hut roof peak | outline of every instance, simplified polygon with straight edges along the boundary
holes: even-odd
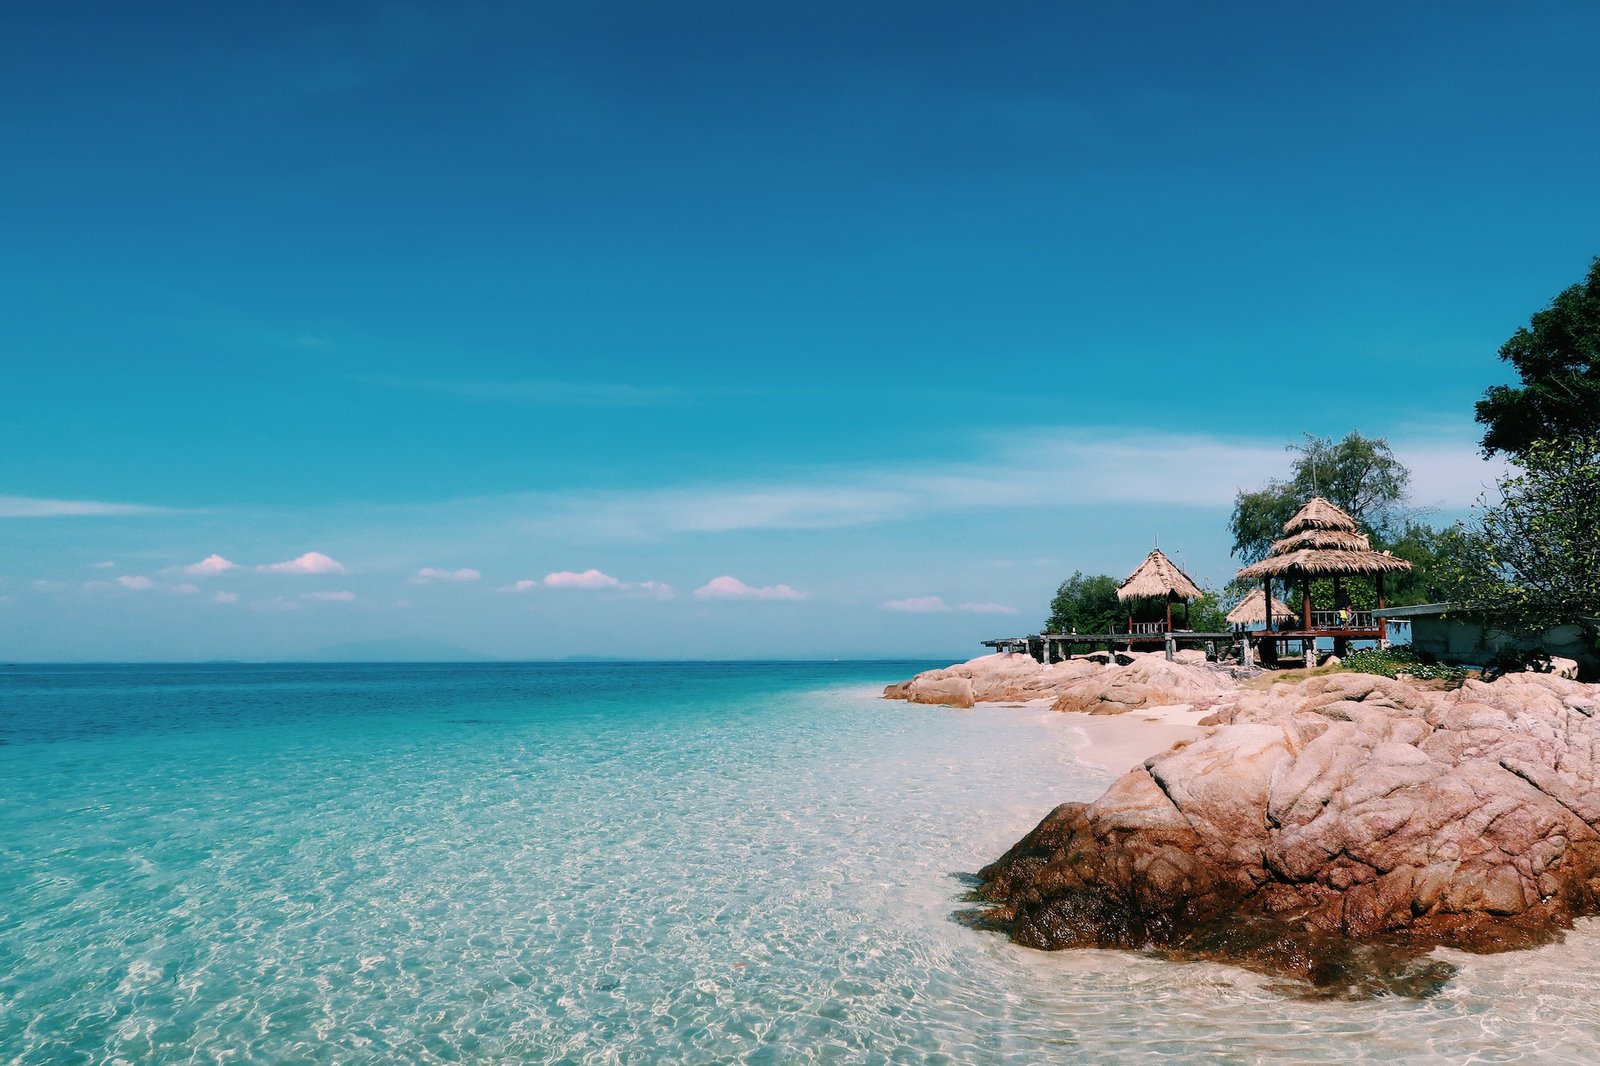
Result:
[[[1325,529],[1359,533],[1359,525],[1349,514],[1319,494],[1310,500],[1284,524],[1283,531],[1290,535],[1310,529]]]
[[[1173,595],[1180,599],[1198,599],[1204,594],[1200,587],[1159,549],[1155,548],[1117,590],[1118,599],[1123,601],[1142,598],[1167,598]]]

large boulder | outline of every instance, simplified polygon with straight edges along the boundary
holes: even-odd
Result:
[[[1211,719],[1219,725],[1197,741],[1145,761],[1091,804],[1065,803],[981,875],[982,920],[1033,947],[1154,947],[1177,955],[1221,958],[1312,981],[1333,992],[1429,992],[1449,975],[1449,965],[1420,958],[1436,944],[1492,952],[1558,937],[1576,916],[1600,913],[1600,688],[1548,675],[1521,674],[1444,693],[1365,674],[1324,675],[1239,696]]]
[[[936,677],[925,674],[916,677],[909,683],[906,698],[912,703],[953,706],[963,708],[972,708],[975,702],[974,687],[970,677],[951,674]]]
[[[1151,707],[1201,703],[1238,690],[1237,684],[1225,671],[1204,664],[1203,655],[1199,662],[1167,661],[1162,653],[1135,654],[1127,665],[1084,672],[1058,686],[1060,694],[1053,705],[1055,710],[1099,714],[1118,714]]]
[[[954,666],[924,672],[909,681],[888,686],[884,693],[886,698],[969,707],[976,702],[1011,702],[1056,697],[1062,686],[1094,670],[1096,665],[1086,660],[1076,659],[1045,666],[1026,654],[999,653],[980,657]]]
[[[1119,654],[1115,663],[1083,657],[1045,665],[1025,654],[1001,653],[979,657],[961,664],[920,673],[913,679],[885,687],[885,698],[968,707],[978,702],[1012,702],[1039,699],[1053,699],[1055,709],[1112,715],[1146,707],[1204,702],[1237,690],[1237,685],[1225,671],[1206,664],[1203,653],[1180,654],[1180,661],[1168,662],[1163,653]]]

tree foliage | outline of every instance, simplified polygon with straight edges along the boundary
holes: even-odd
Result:
[[[1452,553],[1449,598],[1462,606],[1485,613],[1508,627],[1534,630],[1571,622],[1592,626],[1600,608],[1600,433],[1527,444],[1521,459],[1522,470],[1499,481],[1500,502],[1484,507],[1475,527],[1458,529]]]
[[[1400,520],[1411,472],[1396,458],[1386,438],[1368,438],[1354,430],[1341,441],[1312,437],[1302,446],[1290,446],[1297,453],[1288,480],[1271,480],[1259,490],[1238,493],[1230,525],[1234,538],[1233,554],[1247,564],[1265,557],[1273,541],[1281,537],[1283,526],[1312,496],[1321,495],[1350,514],[1371,533],[1381,536],[1392,531]]]
[[[1450,579],[1453,569],[1453,560],[1460,555],[1463,532],[1460,525],[1437,529],[1408,519],[1399,530],[1386,537],[1374,537],[1374,549],[1391,551],[1394,555],[1413,564],[1412,572],[1387,575],[1385,585],[1387,606],[1399,606],[1441,602],[1449,599],[1453,589]],[[1358,590],[1363,583],[1350,583]],[[1365,608],[1367,604],[1357,603],[1357,608]]]
[[[1229,627],[1219,594],[1214,589],[1204,588],[1202,597],[1188,605],[1188,629],[1198,632],[1227,632]]]
[[[1537,441],[1600,435],[1600,258],[1594,259],[1585,281],[1561,291],[1547,308],[1533,315],[1528,326],[1519,329],[1500,349],[1499,356],[1516,368],[1521,384],[1490,387],[1476,406],[1476,420],[1487,427],[1481,444],[1486,455],[1499,451],[1522,457]]]
[[[1126,611],[1116,597],[1117,581],[1108,575],[1085,575],[1079,571],[1060,585],[1050,605],[1051,613],[1043,631],[1057,633],[1103,633],[1119,631],[1125,627]]]

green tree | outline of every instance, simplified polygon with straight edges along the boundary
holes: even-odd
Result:
[[[1389,550],[1396,556],[1412,563],[1413,571],[1389,575],[1386,579],[1386,603],[1390,606],[1403,606],[1448,600],[1452,590],[1447,576],[1452,573],[1451,562],[1459,552],[1461,531],[1459,526],[1436,529],[1426,524],[1408,520],[1398,532],[1384,538],[1374,538],[1373,547],[1379,550]]]
[[[1086,576],[1080,570],[1060,585],[1050,605],[1051,614],[1045,625],[1045,632],[1107,633],[1125,629],[1127,612],[1116,596],[1118,582],[1106,574]]]
[[[1498,451],[1522,457],[1537,441],[1600,435],[1600,256],[1593,261],[1585,281],[1561,291],[1547,308],[1534,314],[1528,326],[1519,329],[1499,350],[1500,357],[1516,368],[1521,384],[1492,386],[1476,405],[1476,420],[1487,428],[1481,444],[1486,456]]]
[[[1583,624],[1593,633],[1600,606],[1600,434],[1528,443],[1520,460],[1523,470],[1499,481],[1500,501],[1483,507],[1475,526],[1457,531],[1448,583],[1451,601],[1487,614],[1507,627],[1537,629],[1562,624]]]
[[[1368,438],[1354,430],[1341,441],[1310,436],[1305,445],[1288,449],[1297,452],[1288,480],[1272,480],[1259,490],[1238,493],[1230,525],[1235,541],[1232,553],[1248,565],[1265,557],[1273,541],[1281,537],[1283,525],[1312,497],[1320,494],[1347,512],[1371,534],[1382,535],[1391,532],[1400,519],[1410,479],[1410,471],[1396,458],[1386,438]]]
[[[1226,632],[1230,629],[1226,617],[1226,611],[1222,606],[1219,594],[1213,589],[1203,588],[1204,596],[1188,605],[1188,629],[1197,632]]]

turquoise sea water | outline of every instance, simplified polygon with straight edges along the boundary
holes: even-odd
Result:
[[[929,663],[381,666],[11,667],[0,670],[0,1063],[401,1062],[1103,1062],[1161,1058],[1183,1061],[1592,1061],[1600,1039],[1600,935],[1587,925],[1560,946],[1488,959],[1449,953],[1463,969],[1442,995],[1428,1001],[1316,1002],[1286,994],[1269,980],[1226,967],[1106,952],[1034,953],[951,922],[966,875],[996,856],[1058,801],[1095,796],[1113,775],[1075,763],[1070,717],[1020,707],[960,711],[880,701],[876,692]]]

